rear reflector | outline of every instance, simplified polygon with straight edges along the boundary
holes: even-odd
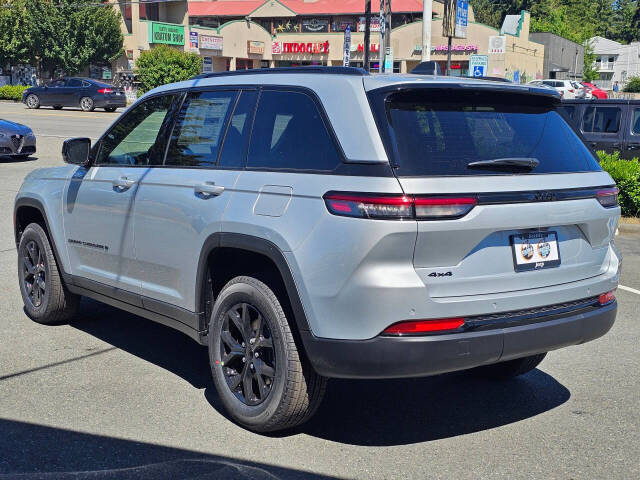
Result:
[[[609,291],[611,292],[604,293],[599,296],[598,300],[600,305],[605,305],[610,303],[614,301],[615,299],[615,291]]]
[[[597,191],[597,198],[599,202],[603,207],[608,208],[612,208],[618,206],[618,195],[619,191],[618,188],[608,188],[610,189],[605,189]]]
[[[465,323],[463,318],[446,318],[444,319],[406,321],[397,323],[387,328],[383,331],[383,334],[392,335],[414,334],[429,333],[454,330],[459,328]]]
[[[459,218],[467,214],[477,203],[477,199],[473,197],[417,197],[402,195],[396,196],[374,195],[328,192],[324,197],[328,211],[335,215],[365,218],[382,219],[448,219]]]

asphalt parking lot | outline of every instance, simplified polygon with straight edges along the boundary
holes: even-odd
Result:
[[[232,478],[252,479],[329,478],[488,478],[627,479],[640,477],[640,235],[620,235],[615,241],[625,257],[617,321],[610,333],[596,341],[550,353],[539,369],[510,382],[478,381],[462,373],[419,379],[386,381],[330,381],[324,403],[316,416],[307,424],[289,433],[265,436],[248,432],[224,417],[210,377],[206,351],[181,333],[92,301],[84,300],[79,317],[72,325],[47,327],[32,323],[24,313],[16,276],[16,255],[12,229],[13,200],[25,175],[35,168],[62,164],[60,150],[63,138],[78,136],[96,138],[119,114],[43,109],[31,111],[20,104],[0,102],[0,117],[32,126],[38,141],[38,152],[33,160],[14,162],[0,159],[0,453],[0,479],[21,478],[117,479]]]

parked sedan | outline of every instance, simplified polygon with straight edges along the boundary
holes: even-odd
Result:
[[[36,152],[36,139],[31,129],[27,126],[6,120],[0,119],[0,156],[7,156],[13,158],[25,158]]]
[[[576,88],[570,80],[542,79],[544,80],[534,80],[527,83],[529,84],[539,86],[546,86],[554,89],[559,92],[560,96],[564,99],[576,99]]]
[[[583,82],[583,85],[591,90],[592,97],[596,99],[606,99],[609,97],[608,96],[607,92],[601,89],[593,83]]]
[[[96,108],[103,108],[109,112],[114,112],[117,107],[126,107],[126,97],[123,89],[119,88],[87,78],[61,78],[48,83],[42,86],[32,87],[26,90],[23,94],[22,100],[28,108],[35,109],[41,106],[52,106],[57,109],[65,107],[79,107],[84,111],[92,111]]]

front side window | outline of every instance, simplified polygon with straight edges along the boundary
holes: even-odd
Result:
[[[335,169],[341,163],[341,157],[317,107],[312,98],[306,94],[298,92],[266,90],[261,92],[252,134],[248,158],[248,166],[262,168],[308,170],[318,170],[323,171]]]
[[[96,161],[97,165],[147,166],[161,164],[163,152],[161,148],[153,148],[157,144],[162,143],[159,134],[175,97],[174,95],[165,95],[148,99],[135,107],[122,118],[109,132],[103,139]]]
[[[82,81],[79,79],[69,79],[67,82],[66,86],[69,87],[81,87],[82,85]]]
[[[585,109],[583,120],[583,132],[596,133],[616,133],[620,130],[621,109],[617,107],[601,106],[590,106]]]
[[[640,109],[635,109],[633,112],[632,129],[632,133],[636,135],[640,135]]]
[[[209,92],[193,92],[186,99],[180,112],[173,132],[165,164],[184,167],[210,167],[216,165],[219,151],[226,128],[227,122],[235,103],[237,92],[233,91],[211,91]]]

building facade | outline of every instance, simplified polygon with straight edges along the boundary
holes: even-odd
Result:
[[[532,40],[545,46],[543,77],[546,79],[560,79],[581,80],[583,76],[584,64],[584,47],[577,43],[549,32],[537,32],[529,34]]]
[[[595,62],[595,67],[599,77],[595,82],[600,88],[611,90],[615,81],[619,82],[621,91],[631,77],[640,76],[640,42],[635,42],[628,45],[623,45],[618,42],[597,36],[589,40],[591,46],[596,57]]]

